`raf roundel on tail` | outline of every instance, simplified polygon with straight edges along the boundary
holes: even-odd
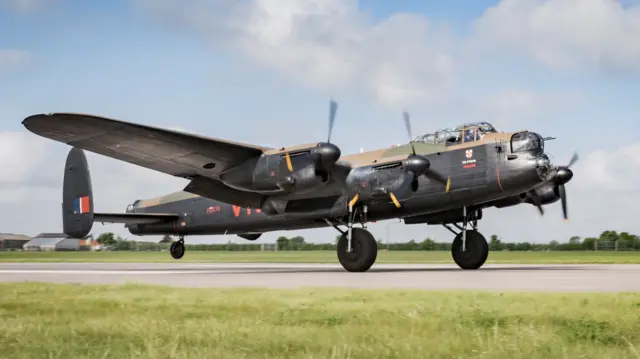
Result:
[[[90,211],[90,197],[88,196],[84,196],[82,197],[76,198],[74,199],[73,208],[73,213],[76,214],[80,214],[89,213]]]

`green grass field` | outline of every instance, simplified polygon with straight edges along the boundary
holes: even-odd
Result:
[[[134,285],[120,286],[101,286],[16,283],[0,285],[0,347],[4,358],[146,358],[151,359],[174,358],[363,358],[400,358],[404,359],[447,358],[535,359],[566,358],[622,359],[640,357],[640,294],[545,294],[350,290],[346,289],[288,290],[236,289],[231,290],[154,287]]]
[[[640,263],[640,251],[632,252],[593,251],[535,252],[500,252],[490,252],[487,263],[546,264],[571,263]],[[133,252],[124,251],[120,252],[0,252],[0,262],[176,262],[168,252]],[[337,257],[335,251],[301,251],[263,252],[187,251],[185,255],[179,262],[214,262],[293,263],[337,263]],[[453,263],[449,252],[443,251],[383,251],[379,252],[377,263]]]

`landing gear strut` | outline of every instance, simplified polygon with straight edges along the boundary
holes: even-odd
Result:
[[[340,229],[328,219],[324,220],[342,234],[337,244],[337,255],[340,263],[346,271],[355,272],[365,272],[375,263],[377,256],[377,243],[374,237],[366,228],[367,205],[362,207],[362,213],[359,208],[353,208],[354,201],[349,203],[348,228],[346,232]],[[353,223],[358,214],[363,228],[353,228]]]
[[[172,243],[170,247],[170,252],[171,256],[175,259],[181,259],[184,255],[185,251],[184,240],[184,236],[180,235],[178,241]]]
[[[488,257],[489,250],[487,241],[483,235],[477,231],[477,220],[474,219],[471,223],[472,229],[468,229],[470,215],[467,212],[467,208],[463,207],[463,225],[454,224],[461,232],[457,232],[451,228],[447,223],[442,225],[456,235],[452,245],[452,256],[454,261],[460,268],[472,270],[479,269],[485,262]]]

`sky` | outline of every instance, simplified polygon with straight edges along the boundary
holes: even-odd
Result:
[[[547,206],[543,218],[532,205],[486,210],[478,228],[488,237],[494,233],[506,241],[565,242],[572,236],[595,236],[607,229],[640,233],[635,221],[640,196],[640,143],[636,136],[640,131],[640,1],[590,0],[505,0],[501,1],[369,0],[196,0],[188,2],[176,0],[115,0],[95,3],[77,0],[0,0],[0,199],[0,232],[35,234],[61,231],[61,191],[64,161],[70,147],[26,132],[20,121],[34,113],[81,112],[267,146],[284,146],[326,140],[329,99],[333,98],[340,104],[332,139],[346,154],[408,142],[401,114],[405,108],[411,112],[414,136],[464,122],[489,121],[501,131],[527,129],[556,138],[545,147],[555,163],[567,163],[575,150],[581,156],[567,187],[570,220],[564,223],[559,202]],[[183,189],[187,181],[95,154],[88,153],[97,212],[121,212],[134,201]],[[441,226],[406,225],[390,219],[369,226],[374,235],[384,241],[452,240],[453,235]],[[259,242],[271,242],[281,235],[300,235],[313,242],[333,241],[338,232],[331,228],[263,234]],[[109,230],[129,239],[159,240],[155,237],[134,237],[120,225],[96,225],[92,228],[95,235]],[[247,242],[234,236],[187,237],[187,242]]]

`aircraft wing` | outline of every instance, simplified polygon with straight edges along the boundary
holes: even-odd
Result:
[[[68,113],[54,113],[52,114],[39,114],[28,117],[22,123],[29,131],[44,137],[92,152],[178,177],[191,178],[198,176],[213,179],[217,179],[222,171],[248,159],[259,156],[268,148],[201,136],[91,115]],[[213,168],[208,169],[203,167],[208,164],[215,164]]]

